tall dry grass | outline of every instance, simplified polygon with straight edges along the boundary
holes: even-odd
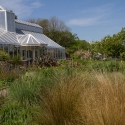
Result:
[[[59,81],[59,83],[52,87],[54,88],[50,89],[52,90],[48,89],[45,94],[41,95],[41,97],[43,101],[41,105],[41,112],[38,113],[36,118],[35,119],[37,122],[43,125],[68,125],[82,123],[81,119],[79,122],[80,117],[81,118],[82,118],[77,106],[80,104],[81,100],[81,95],[83,88],[82,84],[81,86],[81,80],[83,79],[79,79],[70,77],[63,81]],[[77,81],[77,85],[76,83]]]
[[[85,92],[83,96],[83,100],[80,106],[84,108],[81,111],[81,113],[86,124],[99,125],[124,125],[125,123],[125,84],[125,78],[123,74],[119,73],[112,73],[100,74],[96,73],[95,75],[95,79],[97,79],[97,83],[89,88],[85,90]]]
[[[96,72],[89,74],[85,72],[76,76],[73,75],[63,81],[59,81],[59,84],[57,84],[47,91],[41,97],[43,101],[40,106],[41,110],[35,115],[34,121],[42,125],[124,125],[125,123],[125,79],[124,74],[118,73],[119,72],[110,73],[106,73],[100,74]]]

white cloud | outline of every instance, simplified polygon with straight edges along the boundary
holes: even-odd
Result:
[[[94,14],[98,15],[96,14],[101,14],[105,15],[110,14],[113,12],[113,9],[115,5],[114,3],[108,3],[110,4],[106,4],[101,6],[89,8],[85,9],[87,10],[82,10],[81,13],[83,14],[87,13],[88,14]]]
[[[20,19],[26,19],[27,17],[31,17],[30,16],[34,10],[35,9],[36,9],[42,6],[41,2],[38,0],[34,2],[30,0],[0,0],[1,6],[2,6],[7,9],[9,10],[13,10],[14,13],[15,11],[15,13],[18,17]]]
[[[113,10],[113,8],[114,4],[109,4],[105,5],[97,7],[88,8],[84,10],[80,11],[76,11],[79,13],[80,17],[80,19],[76,14],[77,18],[69,20],[68,23],[70,25],[82,26],[86,26],[97,25],[101,23],[105,23],[105,22],[107,23],[108,16],[112,14]]]
[[[37,8],[41,7],[41,3],[38,1],[36,1],[31,4],[33,8]]]
[[[94,25],[98,23],[99,17],[96,17],[92,18],[87,18],[77,19],[73,19],[68,22],[68,24],[73,25],[81,26],[85,26]]]

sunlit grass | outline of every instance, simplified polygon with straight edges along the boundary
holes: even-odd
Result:
[[[41,111],[40,111],[37,116],[36,121],[42,124],[43,125],[80,125],[84,124],[95,125],[112,125],[117,124],[124,125],[125,123],[124,117],[125,115],[125,83],[125,79],[123,74],[115,72],[113,73],[106,73],[100,74],[96,72],[92,74],[88,74],[85,72],[77,76],[72,76],[64,81],[62,81],[57,85],[47,92],[45,96],[41,94],[41,98],[45,101],[39,106],[41,107]],[[41,115],[39,114],[42,111]]]
[[[87,71],[80,69],[76,68],[72,68],[67,66],[62,68],[46,68],[36,71],[30,71],[23,75],[23,76],[16,80],[10,85],[7,98],[6,97],[6,102],[1,102],[0,117],[1,125],[9,121],[10,125],[16,124],[45,125],[125,125],[124,115],[125,117],[125,76],[123,73],[114,71],[110,72],[103,70],[103,72],[95,70]]]

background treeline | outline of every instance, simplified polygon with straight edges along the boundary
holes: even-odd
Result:
[[[122,28],[121,31],[116,34],[112,35],[114,36],[107,35],[109,36],[106,36],[99,41],[93,41],[89,42],[85,40],[80,40],[77,34],[73,34],[68,26],[61,20],[60,20],[56,17],[52,17],[49,19],[29,19],[28,21],[32,23],[36,23],[40,25],[43,29],[43,33],[50,38],[62,46],[66,48],[66,52],[71,56],[72,55],[73,57],[86,58],[88,57],[90,59],[90,57],[95,59],[96,57],[97,59],[99,55],[100,57],[99,53],[101,54],[101,58],[108,58],[106,57],[116,58],[125,59],[125,46],[124,48],[123,43],[125,40],[125,28]],[[88,54],[88,56],[86,55]],[[89,55],[88,53],[89,52]]]
[[[124,46],[125,42],[124,44],[125,40],[125,28],[122,28],[121,31],[116,34],[115,34],[112,36],[109,35],[104,37],[101,41],[92,42],[90,46],[91,48],[91,52],[94,53],[100,52],[101,53],[106,57],[118,58],[125,59],[125,48]]]

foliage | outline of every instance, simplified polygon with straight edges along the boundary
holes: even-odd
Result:
[[[5,97],[0,94],[0,109],[1,111],[2,106],[3,105],[5,101]]]
[[[125,94],[124,89],[125,86],[124,81],[124,75],[120,73],[114,73],[112,74],[108,73],[104,74],[100,74],[96,73],[94,79],[96,83],[95,85],[91,85],[85,92],[83,96],[83,105],[84,110],[82,110],[83,112],[83,119],[84,119],[86,124],[96,124],[94,125],[101,124],[105,124],[109,125],[114,124],[119,124],[123,125],[125,122],[123,116],[124,118],[124,111],[125,107],[124,106],[125,103],[124,98],[123,100]]]
[[[8,93],[7,98],[5,98],[3,102],[1,100],[0,119],[0,124],[8,124],[12,125],[15,124],[28,125],[26,124],[35,125],[41,124],[44,125],[66,125],[95,124],[101,123],[108,124],[116,124],[118,119],[120,124],[124,123],[124,108],[125,103],[124,98],[125,95],[124,90],[125,87],[124,82],[125,78],[124,75],[125,63],[117,61],[104,61],[70,60],[63,61],[59,62],[63,65],[59,67],[54,67],[38,69],[35,70],[31,68],[27,70],[26,74],[12,82],[8,89]],[[76,61],[81,64],[77,67],[72,67]]]
[[[118,61],[114,60],[108,61],[100,61],[88,60],[84,60],[74,59],[72,63],[75,64],[76,62],[78,67],[76,68],[80,69],[79,68],[85,71],[89,71],[88,72],[95,70],[93,71],[106,72],[104,71],[109,72],[114,72],[115,71],[125,73],[125,62],[123,61]]]
[[[18,69],[8,70],[0,69],[0,81],[3,86],[6,85],[10,85],[12,81],[13,82],[15,79],[19,78],[20,74],[18,73],[20,73]]]
[[[115,34],[112,36],[106,36],[100,41],[92,42],[90,45],[90,49],[93,54],[96,53],[100,52],[101,53],[105,56],[103,57],[107,57],[118,58],[124,59],[124,54],[125,48],[123,43],[125,39],[125,28],[122,28],[122,30],[116,34]]]
[[[125,52],[121,52],[120,55],[120,59],[121,59],[125,61]]]
[[[12,84],[10,83],[12,82],[16,79],[20,77],[19,76],[21,75],[21,69],[17,68],[14,68],[14,66],[8,62],[2,61],[0,61],[0,86],[4,86]]]
[[[12,57],[12,62],[11,63],[15,65],[20,65],[21,64],[21,60],[20,55],[14,55],[16,56]]]
[[[125,102],[123,98],[125,94],[124,90],[125,86],[124,81],[125,79],[123,74],[119,73],[105,73],[101,74],[97,72],[89,73],[85,72],[81,74],[79,73],[75,76],[71,76],[55,86],[53,86],[51,90],[47,90],[49,91],[45,94],[42,94],[41,97],[44,101],[45,102],[40,104],[41,110],[37,113],[35,118],[34,120],[38,123],[44,125],[58,125],[58,124],[62,125],[66,125],[73,124],[71,125],[90,124],[108,124],[106,125],[114,124],[118,123],[123,124],[125,123],[124,118],[125,113],[124,112],[125,107],[124,106]]]
[[[0,61],[5,61],[9,60],[9,56],[8,53],[0,49]]]
[[[105,71],[111,72],[120,70],[120,67],[119,62],[115,61],[107,61],[105,62],[96,62],[91,65],[91,68],[94,70],[101,71],[104,72],[102,71],[106,72]]]
[[[39,93],[40,86],[36,81],[35,83],[35,79],[34,79],[30,76],[24,76],[26,77],[21,77],[23,78],[16,81],[15,82],[15,83],[10,86],[10,93],[12,102],[14,100],[18,102],[20,104],[24,106],[28,106],[26,105],[30,106],[37,103],[40,98],[39,97],[38,93]]]
[[[75,36],[74,37],[75,40],[74,41],[67,49],[68,53],[72,54],[74,56],[73,54],[77,51],[80,50],[85,51],[89,51],[90,45],[87,41],[83,40],[81,40],[77,39],[79,40],[75,39]]]
[[[82,60],[84,59],[84,60],[92,58],[91,57],[91,53],[88,51],[83,50],[85,51],[82,50],[78,50],[74,53],[74,57]]]
[[[33,106],[32,109],[29,107],[23,107],[17,103],[11,102],[12,103],[8,103],[3,106],[1,111],[0,112],[0,119],[1,117],[0,122],[0,124],[5,125],[24,125],[31,124],[32,116]]]
[[[59,83],[52,87],[52,89],[47,91],[46,95],[42,94],[41,97],[44,101],[44,103],[41,103],[40,108],[41,106],[41,110],[43,113],[43,115],[39,115],[39,112],[36,116],[35,119],[39,124],[46,125],[56,125],[61,124],[59,125],[70,124],[76,124],[74,125],[80,124],[83,122],[78,120],[81,118],[81,114],[80,113],[78,109],[77,111],[77,107],[81,99],[81,92],[83,89],[82,85],[81,84],[82,78],[79,78],[79,80],[73,76],[68,78],[63,81],[60,81]]]
[[[36,58],[36,61],[32,64],[35,66],[42,67],[40,68],[45,67],[59,66],[60,65],[58,61],[57,60],[52,58],[48,55],[44,56],[43,56],[41,53],[40,56]]]

